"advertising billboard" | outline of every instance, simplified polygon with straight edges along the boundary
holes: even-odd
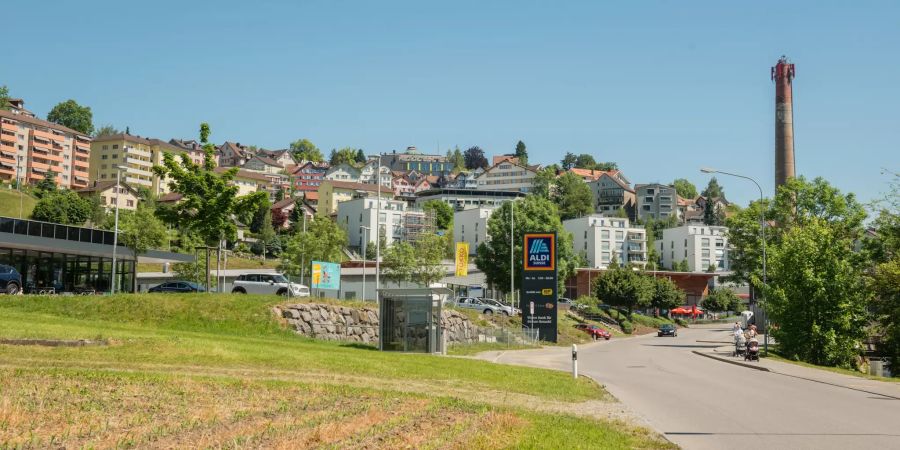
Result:
[[[327,262],[316,261],[312,261],[312,289],[329,290],[340,290],[340,264]]]
[[[556,256],[556,233],[525,233],[523,247],[524,251],[523,260],[522,291],[520,306],[522,313],[523,331],[535,333],[542,340],[550,342],[557,342],[558,280]]]

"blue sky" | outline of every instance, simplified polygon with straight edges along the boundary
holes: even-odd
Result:
[[[296,138],[307,137],[325,151],[350,145],[370,152],[400,150],[411,144],[425,151],[478,145],[491,154],[509,152],[521,138],[535,162],[556,163],[566,151],[593,154],[597,160],[616,161],[633,183],[668,182],[683,176],[701,187],[709,178],[697,169],[707,165],[756,177],[770,196],[774,178],[774,89],[768,69],[784,53],[798,66],[794,85],[797,173],[822,177],[867,201],[886,192],[888,179],[880,168],[900,169],[900,2],[693,2],[671,1],[621,2],[397,2],[155,1],[151,2],[73,1],[17,2],[4,6],[4,62],[0,67],[0,80],[42,117],[58,102],[72,98],[93,108],[95,123],[130,127],[134,135],[195,138],[200,121],[210,122],[215,142],[226,140],[280,149]],[[729,199],[743,204],[757,195],[755,187],[742,180],[720,178]]]

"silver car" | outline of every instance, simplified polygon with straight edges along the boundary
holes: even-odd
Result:
[[[456,301],[456,307],[475,310],[486,315],[497,314],[501,314],[509,316],[517,314],[517,309],[502,304],[492,299],[483,299],[472,297],[459,297]]]

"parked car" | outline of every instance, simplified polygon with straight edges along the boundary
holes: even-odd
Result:
[[[505,304],[493,299],[481,298],[481,302],[500,308],[500,313],[510,316],[520,315],[522,313],[519,309],[509,305]]]
[[[21,274],[12,266],[0,264],[0,292],[4,292],[7,294],[13,295],[17,294],[21,291],[22,283]]]
[[[489,315],[497,313],[500,314],[510,315],[509,309],[503,309],[511,307],[502,306],[494,300],[490,299],[481,299],[473,297],[458,297],[455,303],[457,307],[462,308],[475,310],[485,315]]]
[[[241,274],[233,283],[232,293],[249,294],[274,294],[283,296],[308,297],[310,293],[308,286],[290,282],[283,274]]]
[[[603,339],[608,340],[612,337],[610,332],[602,328],[592,324],[580,323],[576,325],[576,329],[582,330],[589,334],[592,338],[597,339]]]
[[[658,333],[658,337],[669,336],[677,337],[677,328],[672,324],[662,324],[659,328]]]
[[[197,283],[188,281],[170,281],[150,288],[147,292],[156,293],[183,293],[206,292],[205,288]]]

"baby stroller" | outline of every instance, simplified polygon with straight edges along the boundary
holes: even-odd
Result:
[[[747,342],[746,347],[745,356],[745,360],[750,361],[759,361],[759,343],[754,337]]]
[[[745,338],[742,334],[735,337],[735,349],[733,353],[733,357],[743,356],[746,352],[746,342]]]

